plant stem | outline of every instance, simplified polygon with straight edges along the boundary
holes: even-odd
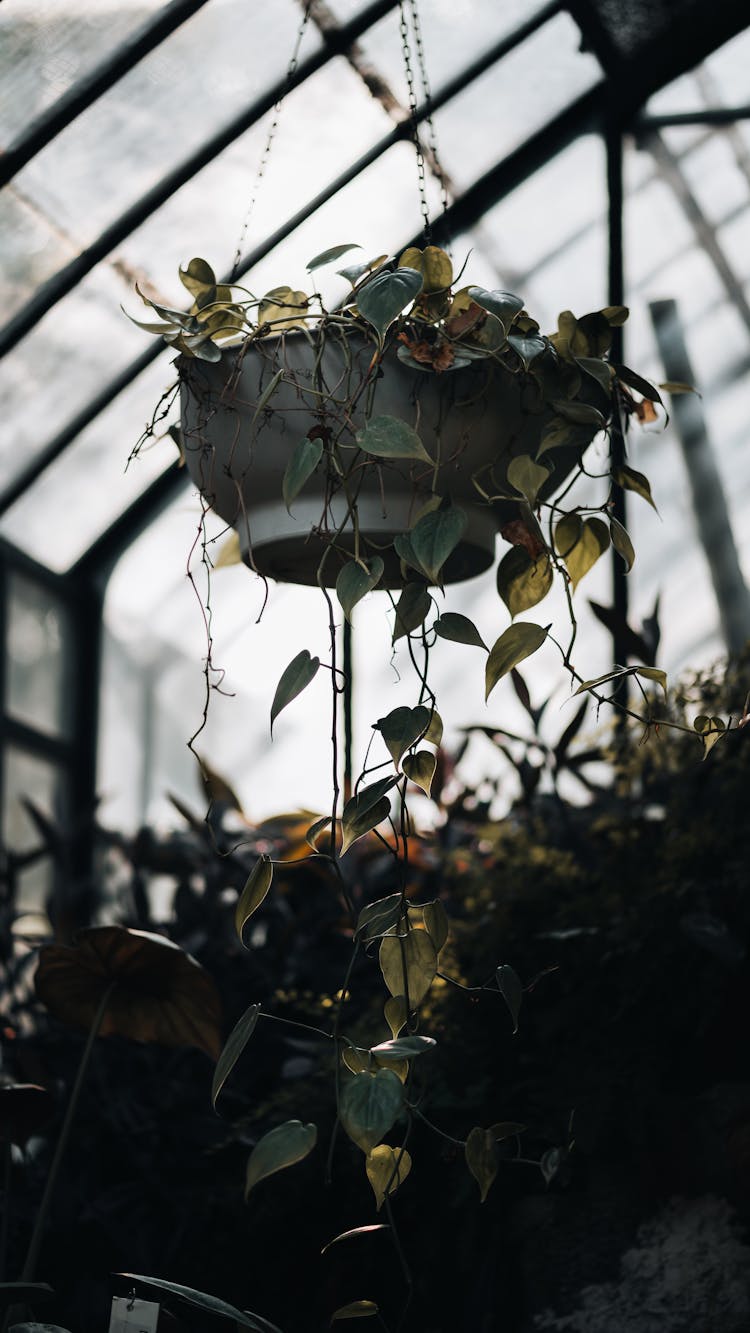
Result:
[[[56,1148],[39,1208],[20,1280],[27,1283],[33,1280],[42,1239],[60,1167],[64,1156],[95,1040],[101,1026],[111,995],[116,983],[112,982],[104,992],[92,1022],[81,1058]]]

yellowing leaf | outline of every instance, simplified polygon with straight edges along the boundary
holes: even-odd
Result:
[[[381,969],[386,985],[392,996],[407,996],[410,1010],[416,1008],[429,990],[437,970],[437,953],[433,941],[424,930],[410,930],[404,939],[386,935],[381,942],[379,958]]]
[[[408,1017],[407,1007],[403,995],[390,996],[384,1007],[384,1016],[394,1038],[396,1038],[405,1025]]]
[[[421,250],[415,247],[409,247],[398,259],[399,268],[410,268],[420,273],[423,278],[423,293],[428,294],[450,288],[453,278],[453,267],[449,255],[437,246],[428,246]]]
[[[411,1169],[411,1156],[405,1149],[395,1149],[387,1145],[378,1145],[366,1157],[366,1173],[375,1194],[376,1211],[380,1210],[385,1200],[386,1194],[393,1194],[407,1177]]]
[[[499,1158],[494,1135],[491,1130],[476,1127],[471,1130],[466,1140],[465,1151],[467,1166],[479,1185],[481,1202],[485,1201],[488,1191],[495,1179],[498,1170]]]
[[[534,559],[523,546],[517,545],[507,552],[500,562],[497,572],[497,583],[498,591],[513,618],[536,605],[547,595],[553,585],[553,567],[548,554],[544,551]]]
[[[610,537],[608,528],[602,520],[595,518],[580,519],[575,513],[563,517],[558,524],[555,533],[555,544],[564,561],[569,574],[573,590],[609,546]]]
[[[258,325],[269,324],[271,327],[269,331],[275,333],[280,331],[304,326],[304,320],[309,308],[309,299],[306,293],[294,290],[287,286],[281,286],[266,293],[258,307]]]
[[[650,483],[645,475],[627,466],[624,466],[614,472],[614,480],[625,489],[634,492],[643,498],[658,512],[651,493]]]

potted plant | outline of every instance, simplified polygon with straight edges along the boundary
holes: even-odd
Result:
[[[334,1060],[337,1125],[361,1151],[378,1208],[384,1208],[395,1239],[397,1272],[407,1271],[389,1200],[411,1170],[411,1131],[417,1120],[439,1133],[426,1114],[435,1040],[421,1031],[421,1012],[438,973],[450,928],[439,892],[425,902],[414,892],[409,863],[414,836],[407,800],[414,785],[430,796],[443,729],[429,664],[438,639],[452,640],[486,652],[485,698],[519,663],[550,640],[576,688],[602,701],[606,684],[636,675],[644,706],[631,712],[649,731],[659,722],[690,731],[689,724],[662,717],[655,696],[667,680],[656,666],[618,666],[594,680],[584,680],[572,662],[575,587],[612,543],[629,568],[635,556],[629,535],[611,512],[611,489],[621,485],[651,501],[648,479],[626,465],[611,473],[609,497],[592,503],[571,496],[585,449],[598,432],[623,431],[627,416],[662,402],[658,390],[627,367],[610,361],[612,330],[628,317],[625,307],[610,307],[578,318],[566,310],[552,335],[544,336],[519,296],[461,283],[446,252],[430,245],[340,270],[351,291],[330,311],[320,295],[279,286],[261,296],[219,283],[207,262],[194,258],[179,274],[193,301],[187,314],[147,301],[161,321],[145,326],[177,349],[183,456],[205,502],[236,530],[242,559],[263,576],[321,587],[331,639],[328,663],[302,647],[269,692],[270,726],[325,665],[330,672],[332,712],[328,811],[305,828],[307,851],[328,873],[350,919],[352,953],[327,1028],[310,1027]],[[340,793],[337,738],[342,678],[336,650],[340,616],[331,587],[346,619],[370,590],[398,591],[386,654],[403,646],[414,671],[414,702],[373,718],[373,740],[351,791]],[[497,586],[511,620],[490,646],[468,616],[441,611],[437,589],[480,572],[493,562],[498,529],[508,544],[497,565]],[[314,1150],[317,1127],[294,1119],[273,1127],[257,1144],[249,1160],[245,1191]],[[364,835],[375,835],[393,857],[395,884],[385,896],[355,909],[342,859]],[[364,1044],[346,1032],[347,1002],[363,958],[379,965],[384,984],[384,1028]],[[464,1138],[454,1140],[485,1199],[497,1172],[503,1125],[472,1126],[469,1110]],[[237,900],[235,923],[239,939],[273,886],[274,858],[261,851]],[[254,1000],[229,1037],[215,1070],[215,1101],[264,1013]],[[566,642],[549,625],[516,618],[544,600],[556,579],[564,586],[572,627]],[[503,999],[516,1026],[524,986],[509,963],[498,959],[493,975],[468,987]],[[694,724],[707,750],[725,727],[719,719],[700,716]],[[335,245],[309,262],[310,274],[353,248]],[[377,1306],[364,1299],[355,1314],[376,1314]],[[336,1134],[328,1147],[328,1173],[337,1149]]]

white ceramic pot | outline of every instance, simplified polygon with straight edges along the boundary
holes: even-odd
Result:
[[[416,429],[433,462],[368,460],[358,476],[357,510],[362,554],[381,554],[386,564],[381,586],[399,587],[402,582],[398,559],[388,547],[394,536],[408,530],[422,506],[436,493],[450,496],[468,515],[464,536],[444,567],[445,582],[457,582],[481,573],[493,562],[498,525],[508,517],[507,505],[487,505],[471,480],[477,474],[484,489],[493,494],[503,487],[508,461],[520,453],[535,455],[543,427],[554,413],[546,401],[535,401],[536,383],[485,359],[461,369],[438,374],[410,369],[390,350],[375,381],[366,383],[374,346],[362,335],[348,332],[345,338],[328,333],[323,344],[298,331],[226,350],[218,363],[182,360],[182,434],[189,473],[215,511],[238,531],[244,559],[262,574],[281,581],[313,585],[328,536],[346,519],[347,501],[323,459],[287,512],[282,497],[282,480],[291,451],[305,435],[318,433],[337,442],[346,464],[365,457],[355,449],[355,435],[369,417],[384,415],[400,418]],[[593,435],[592,427],[577,428],[576,447],[554,450],[544,461],[555,469],[549,491],[568,473]],[[341,557],[331,556],[324,569],[324,583],[334,583]],[[338,548],[353,550],[353,535],[343,532]],[[281,369],[284,374],[265,403],[262,398]],[[552,352],[545,354],[549,373],[558,373]]]

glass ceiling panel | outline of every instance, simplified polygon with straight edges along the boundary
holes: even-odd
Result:
[[[451,177],[462,190],[500,159],[507,155],[601,78],[601,69],[594,56],[580,52],[581,32],[568,14],[560,13],[438,112],[434,118],[441,158]],[[539,79],[540,69],[545,69],[545,78]]]
[[[271,6],[249,5],[242,0],[211,0],[57,136],[15,179],[14,187],[71,237],[77,248],[82,248],[129,205],[284,74],[292,52],[301,14],[296,0],[278,0]],[[321,44],[313,25],[308,24],[301,55],[305,57]],[[248,178],[256,163],[252,157],[248,162]]]
[[[116,47],[135,32],[147,18],[159,10],[164,0],[77,0],[76,5],[61,5],[58,0],[12,0],[0,12],[0,142],[5,147],[38,116]]]
[[[738,106],[748,103],[748,67],[750,63],[750,33],[745,31],[726,43],[704,61],[697,69],[679,78],[652,96],[647,105],[647,112],[657,114],[701,109],[707,105],[722,106]]]

